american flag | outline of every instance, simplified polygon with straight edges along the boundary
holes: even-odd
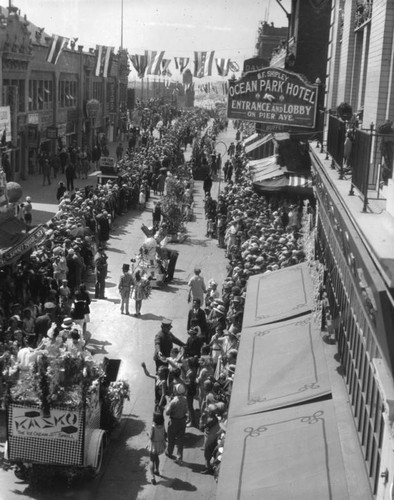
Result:
[[[214,57],[214,51],[206,52],[208,51],[200,51],[202,52],[194,51],[194,77],[201,78],[207,76],[212,76],[212,69]]]
[[[110,58],[113,51],[115,47],[111,47],[96,45],[97,57],[96,63],[95,76],[101,76],[107,78],[109,70]]]
[[[50,44],[46,58],[46,61],[52,64],[56,64],[64,48],[67,44],[70,38],[66,38],[58,35],[53,35],[52,38],[51,44]]]
[[[227,77],[229,70],[230,58],[216,58],[215,61],[216,61],[216,65],[219,76]]]
[[[136,54],[134,55],[130,55],[130,59],[133,65],[133,66],[137,72],[139,78],[143,78],[144,77],[147,64],[147,60],[145,55],[140,55]]]
[[[161,76],[166,76],[171,77],[172,75],[172,74],[169,69],[169,64],[170,66],[171,59],[163,59],[162,62]]]
[[[188,65],[190,60],[190,58],[182,57],[175,57],[174,60],[176,69],[180,71],[180,73],[181,75]]]
[[[148,76],[149,74],[156,75],[160,75],[161,71],[161,65],[164,55],[165,51],[161,51],[159,52],[155,51],[145,50],[145,55],[147,60],[147,64],[146,73]]]

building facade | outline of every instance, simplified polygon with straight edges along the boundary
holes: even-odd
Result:
[[[43,30],[28,22],[26,16],[22,17],[15,6],[0,11],[0,50],[1,54],[0,75],[0,97],[2,106],[10,106],[11,114],[11,132],[12,140],[8,142],[6,150],[10,158],[12,170],[9,180],[25,179],[31,174],[40,150],[55,153],[61,145],[68,146],[75,143],[78,147],[92,147],[100,134],[104,134],[108,140],[113,141],[126,126],[127,83],[129,71],[127,51],[121,50],[112,55],[109,72],[106,78],[95,75],[96,53],[94,49],[84,50],[84,46],[77,46],[74,40],[69,43],[70,47],[63,50],[56,64],[51,64],[45,60],[52,40]]]
[[[326,266],[325,288],[340,361],[367,474],[371,489],[371,498],[393,499],[394,463],[393,421],[394,401],[394,219],[390,207],[392,192],[392,178],[381,197],[371,198],[365,211],[360,197],[349,191],[348,181],[337,173],[323,142],[320,146],[311,148],[312,166],[314,173],[317,204],[317,255]],[[327,63],[324,109],[328,118],[328,111],[334,112],[341,102],[349,103],[354,110],[363,110],[361,126],[383,123],[394,118],[394,54],[394,3],[389,0],[333,0],[329,3],[331,11],[330,33],[326,59]],[[377,161],[371,156],[371,177],[383,159],[381,154]],[[327,139],[328,119],[326,119],[323,136]]]

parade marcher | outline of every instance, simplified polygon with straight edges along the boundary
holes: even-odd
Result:
[[[164,423],[164,418],[162,412],[155,412],[153,415],[153,420],[151,430],[149,436],[149,446],[148,444],[150,463],[151,482],[154,486],[156,483],[155,475],[160,476],[160,461],[159,456],[165,452],[166,446],[166,433]]]
[[[198,299],[200,300],[200,305],[203,305],[204,301],[204,296],[206,292],[206,287],[204,279],[201,275],[201,270],[198,266],[194,270],[194,276],[189,280],[188,284],[189,288],[188,301],[189,303],[193,297],[193,300]]]
[[[156,369],[158,369],[160,365],[164,365],[168,362],[166,360],[170,355],[173,344],[179,345],[180,347],[184,347],[184,343],[174,335],[171,332],[172,324],[172,320],[168,319],[163,319],[161,325],[161,330],[156,334],[155,339],[155,345],[154,360],[156,364]]]
[[[120,278],[118,289],[121,296],[121,307],[120,305],[121,314],[129,315],[129,301],[130,297],[131,289],[134,283],[133,275],[129,273],[130,266],[128,264],[124,264],[122,267],[123,274]]]
[[[201,330],[201,334],[205,337],[207,333],[207,322],[206,315],[203,309],[201,309],[201,300],[197,298],[193,299],[193,303],[192,308],[188,311],[187,328],[188,332],[192,326],[192,320],[195,320],[195,324],[199,326]]]
[[[176,459],[173,453],[175,445],[177,446],[177,455],[176,462],[182,465],[183,457],[184,439],[186,427],[187,415],[187,403],[185,395],[185,387],[178,383],[175,388],[176,394],[169,404],[165,412],[169,418],[168,429],[167,431],[168,435],[168,444],[166,454],[166,456],[172,459]]]
[[[138,269],[134,275],[132,296],[135,301],[135,312],[134,316],[141,316],[141,311],[142,301],[148,298],[150,294],[150,279],[148,278],[142,277],[140,272]]]

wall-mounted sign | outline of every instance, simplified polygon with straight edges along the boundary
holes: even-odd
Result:
[[[27,124],[38,125],[40,122],[39,118],[39,114],[37,113],[31,113],[27,114]]]
[[[228,118],[271,124],[282,125],[289,127],[299,127],[314,128],[316,116],[318,87],[309,83],[300,75],[284,70],[276,68],[266,68],[246,73],[241,79],[234,81],[229,80],[228,105]]]
[[[254,57],[243,61],[243,72],[247,72],[259,70],[263,68],[268,66],[268,64],[269,64],[267,60],[259,57]]]
[[[4,134],[5,136],[5,142],[9,142],[12,140],[11,129],[11,123],[10,106],[1,106],[0,109],[0,138],[2,138]]]
[[[47,127],[47,134],[46,134],[48,139],[57,139],[58,137],[58,128],[56,127]]]
[[[86,113],[88,118],[92,119],[96,118],[99,111],[100,105],[99,101],[95,99],[90,99],[86,104]]]

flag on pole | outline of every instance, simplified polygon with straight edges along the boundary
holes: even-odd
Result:
[[[200,51],[202,52],[194,51],[194,77],[201,78],[207,76],[212,76],[212,68],[214,57],[214,51],[206,52],[208,51]]]
[[[172,74],[169,69],[169,64],[170,66],[171,59],[163,59],[162,62],[161,76],[166,76],[171,77],[172,75]]]
[[[190,58],[182,57],[175,57],[174,60],[176,69],[179,70],[179,71],[181,75],[188,65],[190,60]]]
[[[147,60],[145,55],[140,55],[134,54],[136,55],[130,55],[130,59],[137,73],[139,78],[143,78],[144,77],[147,64]]]
[[[96,49],[97,55],[96,63],[95,76],[101,76],[107,78],[109,70],[110,58],[111,54],[115,47],[111,47],[96,45]]]
[[[216,61],[216,65],[219,76],[227,77],[229,70],[230,58],[216,58],[215,61]]]
[[[67,44],[70,38],[66,38],[58,35],[53,35],[52,38],[51,44],[50,44],[46,58],[46,61],[52,64],[56,64],[64,48]]]
[[[145,55],[147,59],[147,63],[146,74],[159,75],[161,70],[161,63],[163,59],[165,51],[161,51],[159,52],[155,51],[145,50]]]

